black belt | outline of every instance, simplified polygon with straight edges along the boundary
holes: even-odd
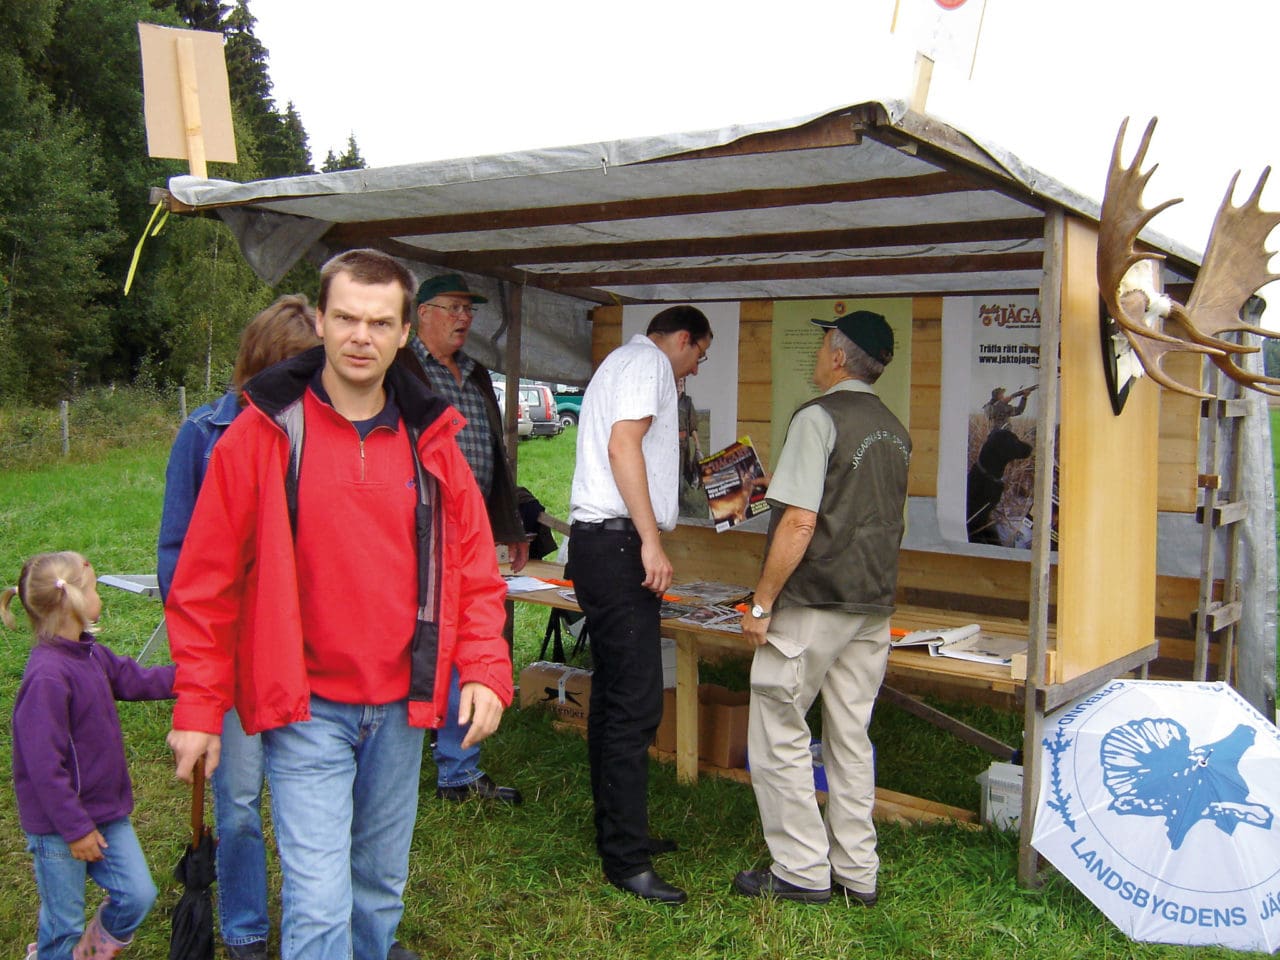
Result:
[[[636,528],[630,518],[621,517],[607,519],[600,521],[589,522],[583,521],[576,521],[571,524],[571,535],[582,532],[600,532],[604,531],[615,532],[636,532]]]

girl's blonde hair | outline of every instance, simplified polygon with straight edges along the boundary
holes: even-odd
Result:
[[[90,563],[81,555],[72,551],[37,554],[24,564],[16,587],[7,587],[0,595],[0,619],[9,629],[17,626],[11,607],[14,595],[18,597],[31,623],[32,630],[38,640],[50,639],[56,635],[57,627],[67,614],[80,621],[83,630],[90,627],[85,590],[89,585]]]

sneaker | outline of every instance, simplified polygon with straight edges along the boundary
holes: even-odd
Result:
[[[818,889],[804,888],[784,880],[768,869],[746,870],[737,874],[733,881],[733,889],[744,896],[757,897],[770,896],[786,900],[809,903],[827,903],[831,898],[831,888]]]
[[[393,944],[389,950],[387,960],[419,960],[419,955],[406,947],[401,942],[397,940]]]
[[[519,790],[513,787],[501,786],[494,782],[488,774],[482,774],[476,781],[459,786],[438,786],[436,792],[437,798],[459,803],[474,799],[498,802],[513,805],[521,805],[522,796]]]
[[[36,960],[37,954],[37,943],[33,942],[28,944],[25,956],[25,960]]]

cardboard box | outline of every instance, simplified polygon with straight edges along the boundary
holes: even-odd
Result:
[[[699,705],[699,759],[718,767],[729,769],[744,767],[746,759],[749,691],[734,691],[712,684],[701,684],[698,689]]]
[[[555,713],[558,719],[581,726],[587,726],[591,686],[591,671],[559,663],[536,661],[528,665],[519,675],[520,707],[543,706]]]
[[[654,746],[657,750],[669,753],[674,753],[676,748],[676,712],[675,689],[671,687],[664,690],[663,712],[662,719],[655,736]]]
[[[980,814],[983,823],[993,825],[1002,830],[1015,830],[1019,828],[1022,802],[1023,767],[1005,762],[993,762],[987,771],[980,773],[976,778],[981,787]]]

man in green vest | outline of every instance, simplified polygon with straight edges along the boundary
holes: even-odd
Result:
[[[826,331],[816,357],[813,381],[823,393],[794,414],[767,494],[773,510],[764,564],[742,631],[757,646],[752,667],[748,745],[754,789],[772,866],[738,873],[732,885],[741,894],[816,903],[829,902],[834,889],[848,904],[875,905],[878,858],[871,814],[874,801],[873,753],[866,731],[887,662],[911,445],[907,430],[871,390],[895,352],[893,333],[883,316],[863,309],[831,320],[813,320]],[[829,790],[825,818],[816,801],[806,712],[822,693],[823,757]]]

